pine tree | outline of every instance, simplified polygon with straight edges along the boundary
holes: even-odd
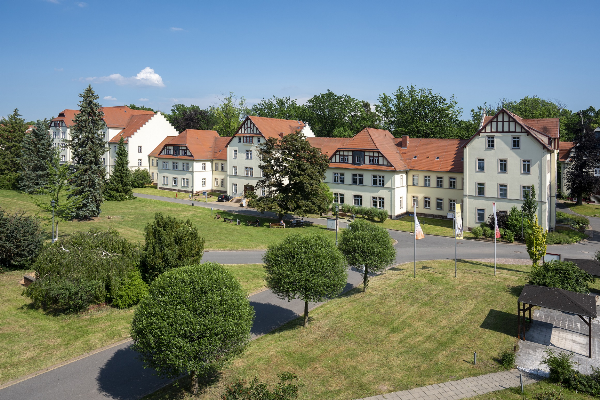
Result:
[[[21,154],[21,146],[27,126],[24,120],[16,108],[13,113],[6,118],[0,119],[0,189],[16,189],[19,175],[20,166],[19,161]]]
[[[26,133],[22,143],[20,164],[21,166],[19,185],[20,189],[27,193],[36,193],[48,184],[49,174],[49,166],[53,159],[55,151],[52,145],[52,139],[48,131],[49,127],[49,122],[45,119],[43,120],[38,120],[31,132]]]
[[[132,188],[132,173],[128,166],[128,152],[125,146],[123,137],[121,137],[117,147],[115,167],[104,189],[103,193],[106,200],[117,201],[121,201],[134,199]]]
[[[71,195],[79,197],[81,202],[75,211],[73,217],[79,219],[89,219],[99,215],[102,201],[102,193],[105,171],[101,158],[106,151],[105,142],[102,131],[106,126],[103,119],[104,114],[100,108],[97,97],[90,84],[80,96],[82,99],[79,104],[80,112],[75,116],[74,125],[71,131],[72,139],[70,145],[72,152],[72,160],[75,171],[73,182],[74,189]]]

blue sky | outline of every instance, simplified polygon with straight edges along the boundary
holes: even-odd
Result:
[[[414,85],[456,99],[468,118],[470,109],[486,102],[496,104],[501,97],[516,100],[528,95],[563,102],[571,111],[600,105],[600,42],[598,34],[599,1],[425,1],[277,1],[29,0],[4,0],[0,5],[3,21],[0,25],[0,116],[7,116],[17,107],[26,120],[54,117],[65,108],[78,108],[79,95],[90,82],[104,106],[131,104],[144,105],[167,112],[174,103],[195,104],[206,108],[230,92],[245,97],[250,104],[272,96],[289,96],[303,101],[327,90],[375,103],[381,93],[391,94],[400,86]]]

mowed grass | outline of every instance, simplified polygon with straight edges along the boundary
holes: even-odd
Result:
[[[596,397],[566,389],[547,381],[541,381],[524,387],[524,394],[521,393],[521,387],[507,389],[478,396],[471,398],[473,400],[513,400],[536,399],[552,399],[573,400],[587,400],[596,399]],[[555,397],[551,397],[551,393],[555,393]],[[562,397],[556,395],[560,393]]]
[[[413,263],[402,265],[372,279],[366,293],[359,288],[312,311],[310,325],[302,329],[300,318],[252,342],[245,353],[224,370],[218,382],[206,388],[202,398],[219,399],[226,386],[238,378],[249,380],[256,376],[262,381],[276,383],[278,373],[289,372],[297,374],[302,385],[300,399],[355,399],[498,371],[502,368],[496,360],[502,351],[511,350],[516,342],[517,319],[515,306],[529,267],[518,265],[498,265],[498,276],[493,277],[493,266],[475,262],[459,262],[458,278],[454,278],[454,263],[449,260],[417,263],[417,278],[413,278]],[[181,387],[170,386],[148,397],[151,399],[192,398]],[[478,356],[477,366],[472,363],[475,350]]]
[[[199,229],[200,235],[205,238],[205,250],[225,250],[266,249],[269,245],[278,243],[286,236],[292,233],[315,231],[321,231],[332,240],[335,240],[335,232],[329,231],[323,226],[316,226],[299,229],[272,229],[263,226],[257,227],[244,225],[246,221],[254,221],[257,217],[235,214],[231,212],[218,211],[220,215],[229,218],[239,218],[241,222],[239,226],[234,223],[224,223],[222,219],[213,219],[217,212],[206,208],[146,199],[138,198],[130,201],[118,202],[107,201],[102,204],[100,216],[91,221],[74,221],[60,222],[58,226],[59,237],[64,237],[78,231],[87,231],[92,228],[104,230],[112,228],[118,231],[124,238],[137,243],[143,243],[145,226],[153,221],[155,213],[159,212],[183,220],[189,219]],[[0,207],[10,212],[21,211],[42,216],[49,221],[50,214],[42,211],[34,204],[32,196],[14,191],[0,190]],[[263,223],[277,222],[271,219],[258,217]],[[45,226],[49,240],[51,227],[48,221]]]
[[[184,193],[172,191],[164,190],[160,190],[154,187],[151,186],[143,188],[134,188],[132,192],[137,193],[151,195],[163,197],[172,198],[186,199],[188,200],[193,199],[194,202],[216,202],[218,194],[210,192],[207,198],[202,195],[197,195],[190,198],[190,193]]]
[[[120,310],[108,306],[92,307],[93,310],[76,315],[54,317],[46,314],[42,310],[30,309],[30,299],[21,295],[23,288],[19,283],[26,271],[11,271],[0,275],[0,355],[0,385],[16,378],[27,375],[94,350],[129,338],[130,326],[134,309]],[[246,265],[224,265],[240,283],[244,291],[250,295],[265,289],[263,264],[248,264]]]
[[[570,202],[564,202],[572,211],[578,214],[589,217],[600,217],[600,205],[596,204],[587,204],[585,203],[581,205],[576,205],[576,203]]]
[[[424,217],[417,217],[425,235],[434,235],[450,237],[454,237],[453,219],[432,218]],[[414,230],[414,217],[405,216],[399,219],[387,219],[383,224],[384,227],[388,229],[395,229],[395,230],[411,232]],[[474,236],[469,232],[464,230],[464,238],[471,238]]]

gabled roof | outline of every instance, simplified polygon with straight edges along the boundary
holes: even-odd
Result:
[[[187,129],[177,136],[173,136],[169,141],[163,141],[157,150],[157,157],[164,158],[176,158],[189,159],[189,156],[159,155],[162,150],[165,146],[171,146],[175,145],[186,146],[191,153],[194,160],[214,160],[212,159],[226,160],[226,145],[230,139],[229,137],[220,137],[216,131],[212,130],[203,130]]]
[[[119,133],[109,140],[109,143],[118,143],[121,137],[123,137],[125,143],[127,143],[129,138],[134,134],[152,118],[154,117],[154,114],[144,114],[140,115],[134,115],[130,116],[125,128],[119,132]]]
[[[304,128],[305,124],[301,121],[295,120],[289,120],[270,118],[253,116],[249,116],[246,118],[250,119],[259,130],[263,137],[268,138],[272,137],[279,138],[283,133],[283,136],[300,131]]]
[[[467,140],[455,139],[419,138],[411,138],[406,149],[401,148],[401,138],[396,138],[396,146],[408,168],[412,170],[419,170],[443,172],[452,172],[463,173],[463,147],[467,142]]]
[[[560,142],[559,145],[559,156],[558,161],[560,161],[567,162],[570,157],[570,153],[573,148],[574,148],[575,144],[574,142]]]
[[[104,121],[108,128],[125,128],[130,118],[134,115],[154,115],[155,113],[151,111],[141,110],[133,110],[126,106],[117,106],[115,107],[101,107],[101,109],[104,113]],[[68,128],[74,125],[74,116],[79,113],[79,110],[73,110],[67,109],[59,113],[58,117],[51,120],[54,121],[63,121]]]
[[[153,157],[157,157],[164,146],[165,145],[171,140],[177,136],[168,136],[151,152],[150,152],[148,156]]]
[[[352,138],[342,138],[320,137],[310,137],[306,140],[314,147],[319,148],[323,154],[330,158],[338,149],[346,144]]]

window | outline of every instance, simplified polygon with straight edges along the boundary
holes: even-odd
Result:
[[[425,197],[424,200],[424,208],[429,209],[431,208],[431,201],[429,197]]]
[[[476,220],[478,223],[482,223],[485,222],[485,209],[476,209]]]
[[[404,175],[400,175],[400,185],[401,187],[404,186]]]
[[[384,207],[384,198],[382,197],[372,197],[372,206],[379,209],[383,209]]]
[[[522,195],[522,199],[525,199],[526,196],[531,194],[531,186],[522,186],[521,189]]]
[[[201,182],[202,186],[202,187],[206,187],[206,178],[202,178]]]
[[[441,188],[443,188],[443,177],[437,177],[436,180],[436,187]]]
[[[522,173],[525,174],[530,174],[531,172],[531,161],[529,160],[522,160]]]
[[[224,179],[221,179],[221,183],[220,186],[223,187],[224,187],[224,183],[225,183]]]
[[[216,178],[214,180],[214,187],[218,187],[219,185],[219,180],[220,179]]]
[[[251,136],[243,136],[243,143],[250,144],[254,143],[253,142],[253,138],[255,137]]]
[[[513,136],[512,139],[512,148],[515,149],[519,149],[520,147],[520,137],[518,136]]]
[[[500,159],[499,162],[499,172],[502,173],[506,173],[507,171],[507,159]]]
[[[65,149],[67,148],[67,144],[65,143],[61,143],[60,146],[60,148],[64,150]]]
[[[66,155],[61,155],[61,162],[65,162],[66,160]],[[105,158],[103,158],[103,164],[106,165],[105,162]]]
[[[344,182],[344,173],[334,173],[333,176],[333,181],[334,183],[338,183],[343,184]]]
[[[353,197],[355,207],[356,206],[362,206],[362,195],[355,195]]]
[[[151,175],[151,180],[154,181],[154,172],[152,172]]]
[[[156,160],[152,159],[151,160],[151,166],[154,167],[155,166],[154,161]]]
[[[403,197],[400,197],[399,200],[398,205],[399,203],[399,208],[402,209],[403,205]]]
[[[178,178],[177,177],[173,177],[172,180],[172,184],[173,186],[177,186],[178,182]]]
[[[265,188],[261,188],[261,196],[265,196],[266,194],[266,190]],[[260,144],[260,137],[258,140]]]
[[[66,138],[66,131],[62,131],[61,134],[61,138],[64,139]]]
[[[189,179],[187,178],[182,178],[181,181],[181,186],[184,187],[188,187],[189,185]]]
[[[252,160],[252,150],[246,150],[246,160]]]
[[[53,137],[54,139],[58,138],[58,131],[53,131]]]
[[[488,150],[489,149],[494,149],[494,136],[487,136],[486,145]]]
[[[172,165],[172,169],[174,170],[178,170],[178,162],[173,162]]]
[[[479,196],[485,196],[485,183],[477,183],[477,190],[476,195]]]
[[[414,186],[418,186],[419,179],[418,175],[413,175],[412,178],[412,185]]]
[[[332,162],[337,163],[349,163],[349,159],[351,159],[352,155],[352,151],[342,151],[340,150],[335,153],[332,159]]]
[[[424,176],[424,186],[426,187],[430,187],[430,176]]]
[[[498,197],[501,198],[507,198],[507,185],[505,184],[499,184],[498,189]]]
[[[414,208],[418,208],[418,197],[416,196],[412,196],[412,203]]]
[[[372,178],[372,185],[375,186],[384,186],[384,176],[380,175],[373,175]]]
[[[253,168],[251,167],[245,167],[245,176],[253,177]]]
[[[162,169],[169,169],[169,163],[167,162],[162,162]]]
[[[352,174],[352,184],[355,185],[363,185],[363,174]]]
[[[237,194],[237,184],[233,183],[235,184],[232,184],[232,192],[233,194]]]
[[[138,159],[138,164],[137,162],[138,167],[141,167],[142,165],[142,159]]]
[[[454,212],[456,209],[456,200],[449,200],[449,211],[450,211]]]
[[[259,143],[261,143],[261,138],[259,137],[257,137],[257,143],[261,144]]]
[[[138,153],[142,153],[142,146],[138,146]]]
[[[449,188],[454,189],[456,189],[456,178],[452,177],[450,177],[449,180]]]
[[[439,210],[443,210],[443,199],[439,198],[437,198],[436,201],[436,209]]]
[[[334,203],[340,204],[344,204],[344,194],[342,193],[334,193]]]
[[[242,139],[241,136],[238,136],[238,143],[241,143]]]
[[[190,169],[190,163],[182,163],[182,169],[185,171],[189,171]]]
[[[206,170],[206,163],[202,163],[201,166],[201,170],[204,171]]]
[[[477,159],[477,169],[475,170],[482,172],[485,170],[485,164],[484,159]]]
[[[233,159],[237,159],[238,151],[237,149],[233,149]]]
[[[237,175],[237,166],[233,166],[232,169],[232,175]]]
[[[600,176],[600,168],[595,168],[594,171],[594,176]]]
[[[225,164],[223,163],[221,163],[221,171],[224,172],[225,170]]]
[[[162,184],[164,185],[168,185],[168,176],[163,176],[162,179]]]

